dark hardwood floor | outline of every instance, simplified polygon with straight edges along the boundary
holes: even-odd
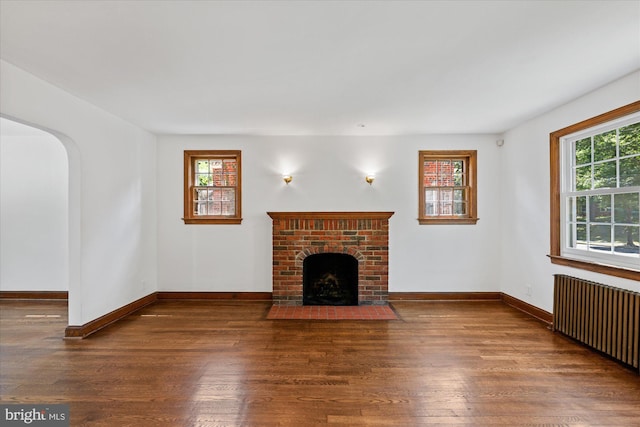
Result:
[[[62,338],[67,323],[65,302],[1,301],[0,397],[3,403],[69,403],[72,426],[410,426],[433,425],[504,426],[640,426],[640,376],[634,371],[548,330],[544,324],[500,302],[393,302],[400,321],[332,321],[266,320],[269,302],[235,301],[161,301],[83,340],[66,340]]]

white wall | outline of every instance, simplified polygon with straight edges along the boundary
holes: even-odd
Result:
[[[553,274],[565,274],[640,292],[640,286],[638,282],[552,264],[548,258],[550,242],[549,212],[550,208],[549,199],[550,174],[549,167],[549,134],[570,125],[606,112],[640,99],[640,72],[636,72],[550,112],[527,122],[505,133],[501,174],[503,186],[502,210],[504,219],[501,244],[502,258],[501,290],[506,293],[550,312],[553,306]],[[526,295],[526,288],[529,284],[532,288],[531,296]]]
[[[266,211],[395,211],[390,220],[390,292],[446,291],[499,291],[500,191],[499,161],[501,149],[495,146],[496,135],[446,135],[381,137],[209,136],[164,135],[158,137],[157,155],[158,187],[158,290],[209,291],[272,291],[271,219]],[[422,149],[478,149],[478,208],[480,220],[477,225],[419,225],[417,221],[418,152]],[[241,225],[185,225],[181,219],[183,215],[183,153],[185,149],[242,149],[242,197],[243,221]],[[372,186],[363,181],[366,173],[375,173],[376,179]],[[293,174],[293,182],[286,186],[281,177],[284,172]]]
[[[4,119],[0,119],[0,211],[0,291],[68,291],[69,272],[68,267],[69,250],[68,209],[68,164],[65,150],[60,141],[50,134],[20,125],[12,125]],[[5,129],[11,127],[11,133],[5,133]],[[21,134],[19,128],[26,128]]]
[[[266,211],[396,211],[390,222],[390,292],[502,291],[551,312],[553,273],[564,273],[640,291],[638,282],[557,266],[549,263],[549,133],[640,98],[640,73],[635,73],[505,133],[505,147],[497,148],[495,135],[437,135],[384,137],[204,136],[168,135],[154,136],[7,63],[0,60],[0,114],[52,131],[66,147],[69,167],[69,259],[70,325],[81,325],[156,290],[189,291],[271,291],[271,221]],[[417,225],[417,152],[422,149],[478,149],[479,217],[478,225]],[[185,225],[182,221],[183,149],[241,149],[243,154],[243,223],[239,225]],[[282,172],[290,172],[295,179],[288,187],[281,179]],[[377,177],[372,187],[364,182],[364,175],[373,172]],[[532,286],[532,296],[525,295],[527,285]]]
[[[51,131],[60,139],[65,147],[69,161],[69,325],[81,325],[150,293],[156,290],[156,238],[155,171],[155,136],[120,119],[4,61],[0,61],[0,112],[3,116]]]

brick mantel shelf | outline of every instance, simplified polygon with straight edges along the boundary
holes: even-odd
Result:
[[[348,212],[333,211],[329,212],[266,212],[273,219],[354,219],[373,219],[388,220],[395,212],[362,212],[354,211]]]
[[[358,262],[358,305],[388,305],[388,249],[388,220],[395,212],[266,212],[273,220],[273,305],[284,305],[301,306],[303,302],[303,261],[307,256],[322,253],[340,253],[352,255]]]

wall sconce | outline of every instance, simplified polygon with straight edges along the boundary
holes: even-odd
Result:
[[[292,180],[292,176],[290,175],[283,175],[283,179],[286,184],[288,185]]]
[[[368,175],[365,177],[365,181],[370,185],[372,184],[375,178],[373,175]]]

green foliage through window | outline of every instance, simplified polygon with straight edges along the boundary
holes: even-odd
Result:
[[[640,121],[584,137],[573,142],[572,191],[575,195],[567,199],[569,214],[569,247],[605,252],[638,254],[640,245],[640,155]]]

